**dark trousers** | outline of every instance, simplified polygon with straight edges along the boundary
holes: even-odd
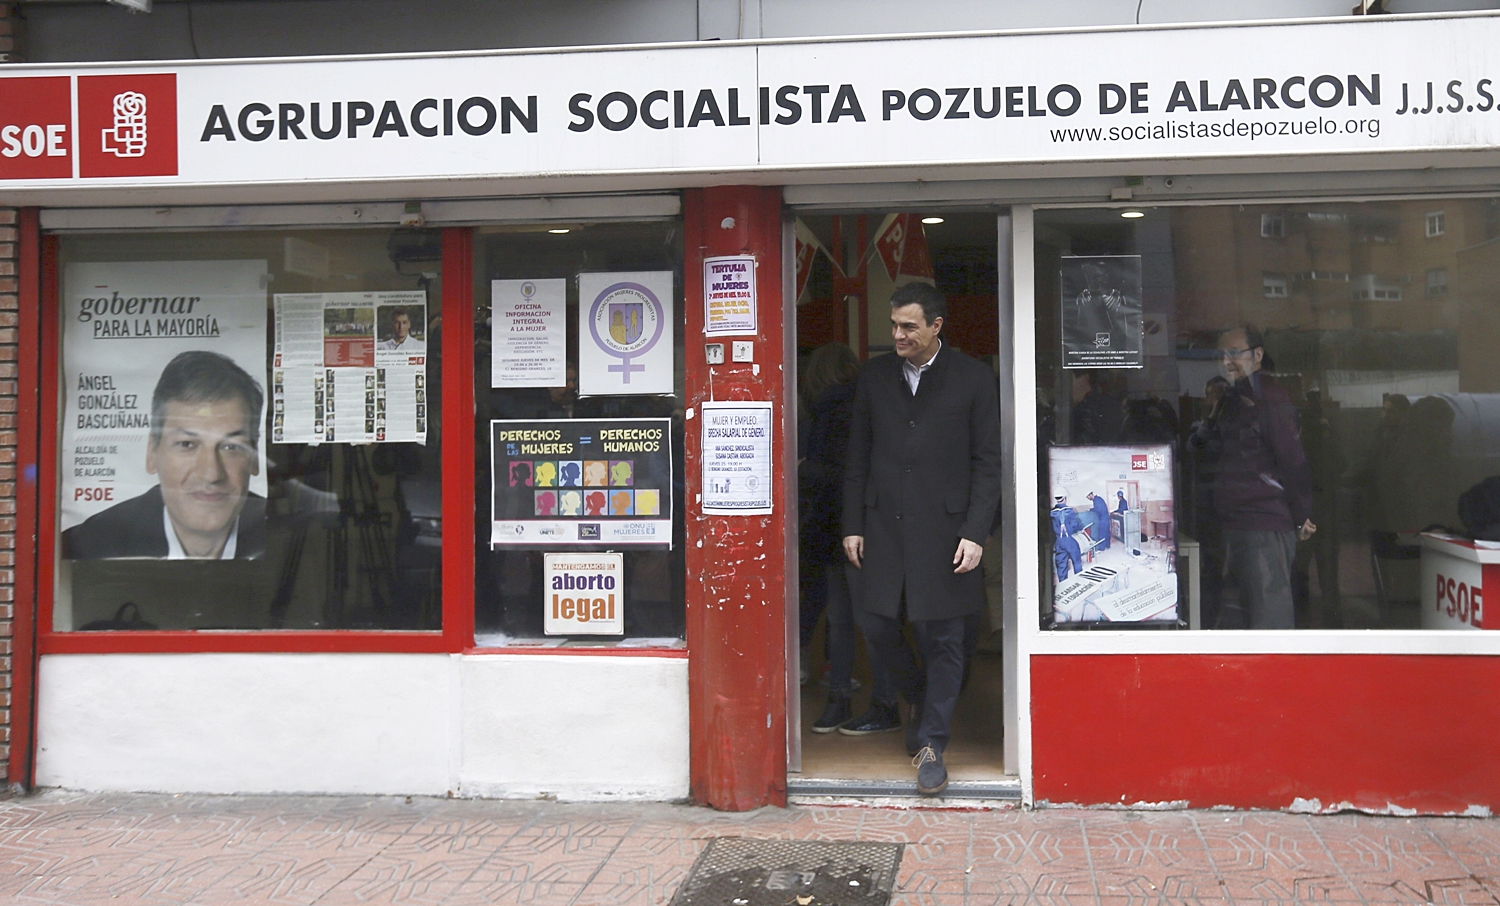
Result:
[[[868,651],[877,674],[883,671],[891,678],[898,693],[910,704],[922,704],[924,708],[918,735],[920,744],[942,752],[950,739],[952,716],[962,685],[965,660],[966,626],[972,620],[963,616],[945,619],[911,621],[918,647],[925,669],[919,668],[903,634],[901,620],[856,609],[856,621],[868,642]]]

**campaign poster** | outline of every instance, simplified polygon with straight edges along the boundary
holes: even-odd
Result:
[[[363,292],[274,295],[274,343],[271,374],[271,431],[273,443],[363,443],[406,442],[425,443],[428,414],[425,358],[427,337],[426,294],[421,291]]]
[[[1052,554],[1054,624],[1174,622],[1178,619],[1178,596],[1172,450],[1170,445],[1137,445],[1133,446],[1054,446],[1049,448]]]
[[[1063,256],[1060,274],[1062,339],[1064,367],[1070,369],[1101,368],[1144,368],[1141,255],[1118,255],[1113,256]]]
[[[491,441],[493,490],[491,546],[549,547],[590,545],[670,547],[672,540],[672,464],[669,419],[492,420]]]
[[[579,396],[634,395],[671,395],[675,385],[673,323],[674,274],[670,271],[648,272],[587,273],[578,275]]]
[[[539,279],[535,280],[495,280],[491,281],[492,387],[537,388],[563,387],[566,383],[566,279]]]
[[[706,336],[752,336],[757,334],[756,262],[753,254],[704,258],[704,301],[705,309],[704,332]]]
[[[253,559],[264,551],[267,261],[261,260],[69,263],[63,274],[63,369],[60,524],[63,559]]]
[[[741,515],[766,514],[773,512],[772,483],[772,433],[773,405],[767,401],[730,401],[701,403],[703,488],[702,493],[702,510],[706,513]]]

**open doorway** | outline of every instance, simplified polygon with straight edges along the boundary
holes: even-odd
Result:
[[[843,792],[860,795],[916,795],[915,774],[900,726],[881,732],[856,732],[879,694],[863,637],[839,612],[844,563],[839,552],[843,437],[836,436],[852,408],[852,377],[872,357],[894,354],[888,303],[894,290],[913,282],[930,282],[945,296],[949,312],[940,335],[945,345],[999,370],[999,262],[995,213],[887,211],[802,215],[794,220],[798,366],[799,554],[798,625],[787,662],[800,672],[800,720],[790,741],[793,792]],[[951,783],[947,795],[983,795],[997,783],[1014,782],[1005,774],[1002,556],[998,515],[981,560],[985,603],[967,626],[965,680],[952,721],[952,735],[944,755]],[[846,712],[840,711],[845,670],[851,687]]]

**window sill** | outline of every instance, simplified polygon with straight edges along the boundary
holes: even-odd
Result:
[[[38,641],[40,654],[168,653],[444,653],[454,650],[441,631],[293,630],[188,630],[184,631],[83,631],[43,633]]]

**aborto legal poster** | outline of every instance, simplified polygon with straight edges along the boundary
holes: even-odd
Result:
[[[670,419],[600,419],[596,420],[495,420],[491,422],[493,494],[492,509],[492,546],[549,547],[587,545],[619,545],[671,547],[672,535],[672,472]]]
[[[1050,518],[1052,533],[1053,615],[1055,624],[1104,622],[1125,623],[1176,621],[1178,614],[1172,451],[1170,444],[1119,446],[1049,446]]]
[[[248,559],[261,554],[267,481],[265,473],[266,261],[260,260],[69,263],[63,273],[63,408],[60,464],[62,551],[63,559],[181,558]],[[153,432],[153,398],[159,405]]]
[[[1097,368],[1144,368],[1142,284],[1141,255],[1117,255],[1112,256],[1064,256],[1060,273],[1064,367],[1070,369]]]

